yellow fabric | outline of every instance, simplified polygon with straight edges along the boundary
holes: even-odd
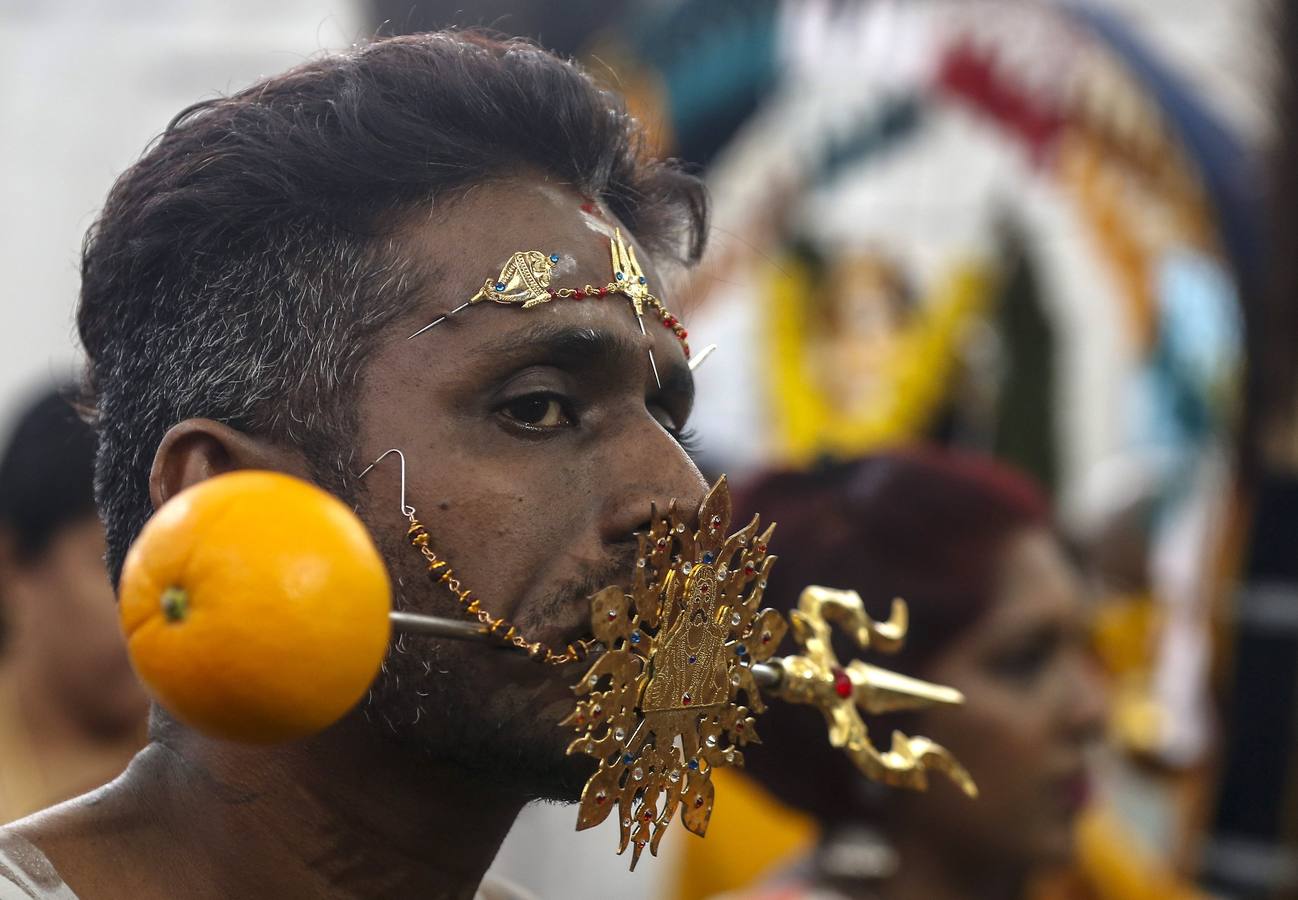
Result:
[[[1100,808],[1085,813],[1078,822],[1077,839],[1078,863],[1073,871],[1038,888],[1030,900],[1208,900],[1208,896],[1180,879],[1144,848],[1113,811]]]
[[[807,465],[823,455],[849,458],[914,436],[929,420],[944,397],[960,340],[969,322],[987,306],[991,280],[985,267],[971,262],[958,265],[939,283],[938,294],[920,303],[912,321],[901,329],[879,374],[886,387],[878,403],[856,415],[836,409],[812,375],[808,351],[808,307],[805,295],[810,279],[805,267],[790,262],[771,276],[767,321],[769,340],[769,388],[778,441],[788,464]]]
[[[745,775],[727,770],[718,770],[713,773],[718,799],[705,840],[682,840],[677,877],[671,896],[679,900],[698,900],[757,886],[810,851],[818,832],[812,819],[779,803]],[[1032,888],[1030,900],[1208,900],[1208,896],[1182,881],[1152,854],[1146,851],[1113,810],[1098,807],[1082,815],[1077,828],[1077,862],[1071,869]]]
[[[712,773],[717,799],[705,839],[699,840],[690,835],[680,842],[678,877],[673,895],[678,900],[699,900],[759,883],[811,850],[817,835],[817,827],[812,819],[779,803],[748,777],[730,770],[718,769]]]
[[[1092,637],[1096,652],[1111,678],[1110,716],[1109,731],[1111,740],[1121,749],[1142,753],[1154,753],[1162,742],[1167,714],[1153,689],[1154,655],[1162,622],[1162,611],[1150,593],[1108,596],[1099,603],[1092,616]]]

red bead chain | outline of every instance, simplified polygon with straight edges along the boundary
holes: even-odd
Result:
[[[669,312],[655,296],[649,294],[644,301],[658,314],[664,327],[672,331],[681,344],[686,358],[690,358],[691,352],[687,340],[688,332],[676,317]],[[611,294],[621,294],[625,293],[614,282],[598,288],[588,284],[581,288],[548,289],[547,292],[551,299],[561,298],[579,300],[589,297],[605,297]]]

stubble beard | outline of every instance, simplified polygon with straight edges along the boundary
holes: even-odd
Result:
[[[584,755],[567,756],[566,749],[576,735],[558,724],[574,708],[571,688],[590,665],[589,661],[550,667],[528,659],[519,652],[480,644],[401,635],[394,639],[380,673],[360,709],[367,723],[383,740],[426,756],[430,763],[462,775],[464,779],[525,801],[575,802],[595,764]],[[396,587],[399,608],[464,618],[444,590],[433,586],[422,572],[411,567],[405,558],[414,552],[407,544],[382,548],[394,571],[403,574]],[[628,567],[612,563],[560,586],[536,606],[543,616],[582,603],[596,590],[623,577]]]

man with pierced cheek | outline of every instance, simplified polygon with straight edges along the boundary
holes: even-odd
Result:
[[[122,777],[101,790],[0,830],[0,898],[190,898],[471,897],[520,808],[535,797],[575,801],[591,764],[564,754],[568,736],[559,729],[589,636],[589,593],[627,579],[652,502],[698,504],[705,484],[683,447],[693,391],[686,332],[659,293],[671,270],[697,260],[705,240],[706,198],[697,180],[641,154],[636,124],[577,68],[524,43],[441,32],[393,39],[311,62],[231,96],[190,107],[116,184],[85,246],[79,319],[99,432],[97,487],[114,583],[127,548],[156,507],[186,487],[231,469],[274,469],[312,480],[354,505],[384,552],[400,608],[444,617],[485,616],[517,638],[500,650],[403,635],[365,701],[336,726],[310,741],[264,749],[213,741],[153,708],[150,743]],[[406,508],[417,508],[425,543],[411,542]],[[429,554],[454,570],[454,578],[429,578]]]

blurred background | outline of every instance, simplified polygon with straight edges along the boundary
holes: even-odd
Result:
[[[77,378],[73,321],[80,242],[114,179],[184,106],[369,37],[457,25],[522,35],[582,62],[596,78],[627,96],[660,153],[685,159],[710,183],[715,223],[706,260],[668,292],[698,347],[719,347],[698,372],[699,464],[711,474],[726,472],[753,498],[790,497],[779,536],[799,558],[824,539],[815,516],[847,496],[859,505],[843,526],[862,543],[876,529],[922,541],[939,520],[951,547],[975,539],[1008,502],[1011,473],[1050,509],[1050,530],[1082,610],[1087,675],[1064,678],[1074,688],[1095,673],[1101,699],[1059,692],[1090,774],[1067,803],[1068,853],[986,843],[1030,869],[1032,897],[1298,897],[1298,743],[1298,407],[1293,386],[1298,352],[1295,112],[1298,11],[1266,0],[492,0],[323,0],[70,3],[0,0],[0,407],[13,474],[0,509],[0,819],[83,788],[89,773],[121,763],[140,738],[138,696],[104,677],[49,687],[67,642],[96,640],[44,622],[78,551],[103,540],[76,517],[50,524],[12,485],[57,485],[86,458],[49,473],[22,466],[31,449],[80,440],[29,424],[50,391]],[[934,821],[958,820],[959,798],[890,818],[873,796],[841,814],[788,801],[769,778],[735,778],[723,794],[707,842],[677,832],[631,875],[604,830],[572,835],[573,809],[529,808],[496,863],[500,873],[546,897],[851,896],[886,896]],[[963,624],[914,671],[960,671],[961,634],[994,642],[991,612]],[[1033,827],[1009,809],[962,827],[999,834]],[[1012,591],[996,581],[978,609],[1007,609]],[[34,691],[65,711],[52,722],[33,719]],[[922,523],[883,515],[913,502],[932,514]],[[967,897],[993,896],[972,860]],[[843,574],[860,591],[882,568]],[[913,445],[940,449],[915,472]],[[1018,673],[1023,698],[1039,689],[1032,673]],[[1006,727],[985,729],[993,758]],[[782,766],[806,767],[787,747]]]

